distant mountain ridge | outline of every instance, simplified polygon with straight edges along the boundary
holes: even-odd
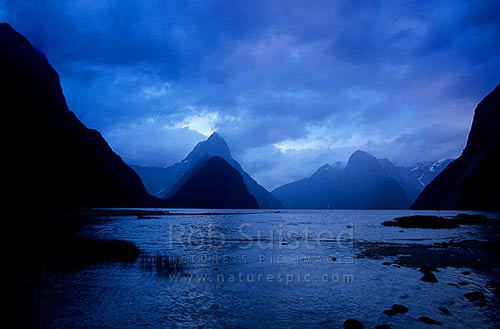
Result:
[[[459,158],[450,163],[435,179],[430,182],[412,205],[412,209],[451,209],[474,210],[485,210],[496,211],[500,210],[500,88],[498,84],[495,89],[480,101],[475,110],[472,125],[465,148]]]
[[[338,164],[334,167],[327,165],[322,166],[315,174],[308,178],[279,187],[272,192],[276,196],[289,208],[320,209],[404,209],[409,207],[411,201],[406,191],[394,177],[398,178],[403,181],[396,167],[387,160],[379,160],[364,151],[356,151],[351,156],[345,168],[341,168]]]
[[[287,208],[311,209],[346,208],[379,208],[385,205],[392,208],[402,209],[407,208],[417,197],[424,187],[424,182],[439,173],[452,159],[421,163],[410,167],[397,166],[387,159],[377,159],[363,151],[356,151],[350,158],[345,169],[338,162],[334,167],[327,164],[321,167],[310,177],[278,187],[271,192],[282,201]],[[387,188],[391,190],[390,197],[382,200],[382,196],[387,193]],[[356,199],[364,200],[357,203],[352,200]]]
[[[62,91],[58,74],[44,55],[35,49],[25,37],[18,33],[8,23],[0,23],[0,102],[4,122],[14,125],[14,132],[3,131],[4,171],[16,179],[9,179],[3,186],[8,195],[8,199],[14,202],[23,200],[31,209],[41,208],[56,209],[71,207],[141,207],[156,206],[158,200],[147,193],[138,175],[114,153],[98,131],[86,128],[69,109]]]
[[[269,209],[276,209],[283,208],[282,204],[279,200],[263,187],[256,182],[249,174],[245,172],[238,162],[233,159],[229,147],[223,138],[218,133],[214,132],[207,140],[198,143],[188,155],[181,161],[169,167],[165,168],[146,167],[133,165],[132,167],[141,177],[145,185],[149,192],[163,198],[173,196],[181,187],[186,181],[189,176],[191,171],[198,166],[200,161],[205,161],[208,157],[217,156],[223,159],[233,167],[241,174],[250,194],[254,196],[258,203],[260,208]]]

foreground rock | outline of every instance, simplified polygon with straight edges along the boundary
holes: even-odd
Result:
[[[433,283],[437,283],[438,281],[436,277],[433,273],[429,272],[427,273],[425,273],[420,279],[421,281]]]
[[[391,309],[386,309],[388,310],[384,310],[383,313],[388,316],[394,316],[398,313],[397,312]]]
[[[391,309],[398,313],[403,314],[408,312],[409,310],[406,306],[399,304],[395,304],[391,306]]]
[[[405,228],[415,228],[438,229],[444,229],[455,228],[459,227],[459,223],[442,217],[434,216],[428,216],[417,215],[413,216],[396,218],[391,221],[386,221],[381,224],[387,226],[391,226]]]
[[[464,295],[468,300],[472,302],[479,301],[485,301],[485,297],[484,293],[480,292],[471,292]]]
[[[419,280],[426,282],[435,283],[439,282],[438,281],[436,277],[432,272],[434,271],[438,271],[435,267],[431,266],[424,266],[420,268],[419,271],[425,275]]]
[[[462,225],[489,225],[496,226],[500,225],[500,220],[496,219],[492,219],[480,214],[475,214],[471,215],[467,214],[459,214],[452,218],[448,218],[437,216],[418,215],[396,218],[390,221],[383,222],[382,225],[391,227],[412,228],[437,229],[443,229],[456,228]]]
[[[345,329],[363,329],[364,327],[364,325],[359,321],[353,318],[346,319],[343,325]]]
[[[458,268],[489,269],[495,269],[500,268],[500,242],[497,238],[491,241],[485,240],[467,240],[450,243],[447,248],[434,245],[410,244],[405,244],[381,242],[361,242],[357,244],[360,250],[356,257],[361,258],[384,259],[390,257],[396,265],[419,269],[423,274],[432,273],[431,269],[437,270],[437,268],[451,267]]]
[[[419,317],[419,319],[420,321],[426,324],[435,325],[442,325],[442,323],[429,317],[426,316],[423,316]]]
[[[450,315],[452,314],[450,310],[445,307],[439,307],[437,308],[442,314],[446,315]]]

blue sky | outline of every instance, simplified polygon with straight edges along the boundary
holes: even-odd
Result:
[[[269,189],[311,174],[325,162],[345,161],[354,150],[361,149],[399,164],[406,164],[457,156],[464,147],[475,105],[500,82],[500,1],[320,1],[176,1],[124,0],[52,1],[0,0],[0,19],[9,23],[46,54],[59,73],[69,106],[86,125],[99,130],[117,153],[130,163],[165,166],[181,160],[195,144],[216,130],[227,140],[235,157],[249,173]]]

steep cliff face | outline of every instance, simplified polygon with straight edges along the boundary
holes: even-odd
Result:
[[[454,161],[425,188],[412,206],[413,209],[458,209],[481,210],[500,210],[500,124],[500,84],[482,100],[476,107],[472,125],[465,148],[460,157]]]
[[[68,108],[62,90],[58,74],[49,63],[45,56],[36,50],[25,37],[18,33],[9,24],[3,23],[0,26],[0,71],[1,89],[0,105],[3,117],[2,142],[4,171],[9,177],[4,186],[11,200],[25,203],[33,207],[53,208],[70,207],[130,207],[155,205],[157,200],[147,193],[138,175],[115,154],[99,133],[84,126]]]

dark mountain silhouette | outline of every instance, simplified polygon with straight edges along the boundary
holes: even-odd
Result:
[[[328,208],[331,197],[335,191],[335,184],[342,171],[338,166],[333,167],[328,164],[325,164],[316,171],[311,177],[281,186],[271,192],[280,200],[281,200],[286,208],[309,209],[324,209]]]
[[[232,158],[228,145],[219,134],[213,133],[208,139],[197,144],[187,157],[180,162],[168,167],[157,167],[134,165],[130,165],[140,176],[148,192],[159,197],[168,197],[174,194],[183,183],[182,178],[184,176],[198,164],[198,162],[208,156],[219,156],[232,164],[235,162]]]
[[[215,156],[199,161],[199,167],[192,168],[187,177],[183,177],[184,182],[176,192],[171,197],[166,200],[168,205],[173,207],[188,208],[221,208],[254,209],[259,208],[257,201],[249,192],[241,174],[237,170],[221,157]]]
[[[160,192],[160,196],[164,197],[168,197],[174,194],[182,186],[185,181],[186,177],[189,177],[190,172],[198,166],[200,161],[205,161],[207,157],[218,156],[224,159],[228,162],[235,162],[231,156],[229,148],[226,143],[220,135],[214,132],[208,139],[197,144],[194,148],[188,155],[188,156],[179,163],[165,169],[165,172],[169,171],[171,173],[167,182]]]
[[[336,191],[331,201],[332,208],[351,209],[407,209],[411,202],[406,192],[396,180],[388,175],[382,164],[374,156],[362,151],[356,151],[351,156],[345,169],[337,180],[336,187]]]
[[[339,209],[405,209],[409,207],[411,201],[406,190],[417,194],[415,186],[417,184],[416,179],[401,168],[395,166],[388,160],[379,160],[364,151],[356,151],[351,156],[345,169],[341,169],[338,165],[334,168],[328,165],[323,166],[311,177],[292,183],[284,185],[274,190],[273,194],[281,199],[286,207],[292,208]]]
[[[422,192],[412,206],[413,209],[453,209],[476,210],[500,210],[500,174],[499,170],[500,166],[500,84],[484,98],[476,107],[472,125],[465,148],[460,157],[449,164]]]
[[[114,153],[99,133],[84,126],[68,108],[61,87],[59,77],[44,55],[35,49],[25,37],[18,33],[8,23],[1,23],[0,28],[0,70],[1,90],[0,101],[3,118],[3,154],[4,172],[12,178],[5,181],[3,188],[13,202],[23,201],[33,207],[53,208],[68,207],[124,207],[147,206],[156,204],[156,200],[147,193],[138,175]]]
[[[197,144],[184,160],[167,168],[161,168],[134,166],[133,167],[143,180],[149,192],[161,197],[170,197],[175,194],[186,181],[186,178],[190,176],[190,172],[195,168],[199,166],[200,161],[212,156],[217,156],[222,158],[237,170],[241,174],[246,185],[250,193],[254,196],[258,203],[260,208],[270,209],[283,207],[280,201],[264,188],[260,185],[248,174],[243,169],[238,162],[233,159],[229,148],[223,137],[214,132],[208,139]],[[161,182],[163,187],[159,188]]]

